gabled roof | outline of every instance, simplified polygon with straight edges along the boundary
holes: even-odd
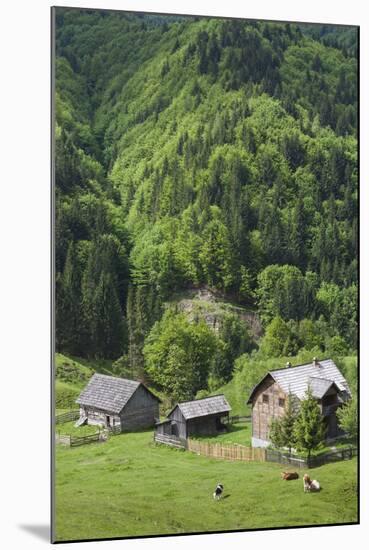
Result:
[[[313,396],[318,399],[322,399],[322,398],[328,391],[333,385],[336,388],[338,392],[340,391],[338,387],[334,381],[322,378],[316,377],[308,377],[308,386],[309,386]]]
[[[247,403],[251,403],[256,392],[261,383],[269,376],[278,384],[285,393],[290,393],[300,399],[304,399],[309,383],[313,385],[317,393],[320,394],[326,388],[323,395],[328,391],[327,382],[331,385],[334,383],[340,392],[346,392],[349,396],[351,393],[348,384],[346,380],[335,364],[331,359],[326,359],[314,364],[314,362],[296,366],[270,371],[266,375],[253,389]],[[318,379],[313,382],[312,379]]]
[[[83,406],[88,406],[112,413],[119,414],[140,385],[144,386],[147,391],[151,392],[141,383],[136,381],[95,373],[90,380],[85,388],[75,402]],[[157,399],[157,397],[151,394]]]
[[[207,416],[215,414],[223,413],[231,411],[231,408],[224,395],[222,394],[214,396],[196,400],[179,403],[172,410],[168,415],[168,416],[178,407],[186,420],[194,418]]]

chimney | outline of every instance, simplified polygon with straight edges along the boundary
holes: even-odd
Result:
[[[319,367],[319,363],[318,362],[317,357],[314,357],[313,360],[313,366],[315,367]]]
[[[292,363],[288,361],[286,364],[286,368],[288,368],[292,366],[291,364]]]

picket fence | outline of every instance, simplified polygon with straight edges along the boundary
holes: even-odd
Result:
[[[217,443],[214,444],[206,442],[202,442],[198,440],[189,439],[187,441],[187,449],[191,452],[193,452],[199,455],[220,459],[234,461],[243,461],[247,462],[254,461],[265,461],[265,448],[256,448],[239,445],[228,445]]]

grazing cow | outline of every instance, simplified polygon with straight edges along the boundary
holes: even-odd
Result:
[[[213,498],[216,500],[219,500],[221,498],[223,491],[223,485],[219,483],[216,487],[216,488],[213,494]]]
[[[311,480],[310,476],[306,473],[303,478],[304,493],[305,492],[316,492],[320,491],[320,483],[316,480]]]
[[[281,475],[282,479],[285,480],[291,480],[298,479],[299,477],[298,473],[296,472],[282,472]]]

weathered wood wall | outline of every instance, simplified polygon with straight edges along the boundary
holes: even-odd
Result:
[[[217,425],[217,419],[221,419],[221,415],[217,415],[213,416],[203,417],[187,420],[187,437],[194,435],[216,435],[219,431]]]
[[[127,431],[135,429],[148,428],[154,426],[156,421],[159,417],[159,402],[151,393],[147,391],[145,387],[141,385],[134,394],[123,409],[120,418],[121,427],[122,431]]]
[[[200,417],[186,420],[177,406],[168,417],[174,422],[171,428],[171,433],[176,436],[184,439],[192,435],[214,435],[219,433],[218,422],[222,420],[226,421],[227,416],[224,413],[216,415]]]
[[[109,415],[109,421],[111,426],[115,425],[120,424],[120,419],[119,415],[110,414],[105,411],[101,411],[101,410],[90,407],[85,406],[80,408],[80,415],[88,417],[87,423],[91,425],[102,425],[107,426],[107,418]]]
[[[284,399],[286,403],[287,396],[277,383],[269,376],[260,387],[253,401],[252,418],[252,437],[262,440],[268,440],[271,420],[283,416],[285,408],[280,406],[279,399]],[[268,396],[268,403],[263,402],[263,395]]]
[[[164,422],[156,426],[155,427],[155,434],[162,435],[172,435],[172,433],[171,422]]]
[[[169,416],[169,418],[175,422],[175,423],[172,427],[172,434],[183,439],[186,439],[188,434],[187,433],[187,425],[186,421],[179,408],[180,407],[175,407],[175,408]]]
[[[88,420],[88,424],[95,425],[104,425],[104,426],[117,429],[120,425],[122,431],[152,427],[159,416],[159,401],[141,385],[136,391],[123,409],[120,415],[114,414],[91,407],[84,406],[80,408],[80,414],[86,416]]]

